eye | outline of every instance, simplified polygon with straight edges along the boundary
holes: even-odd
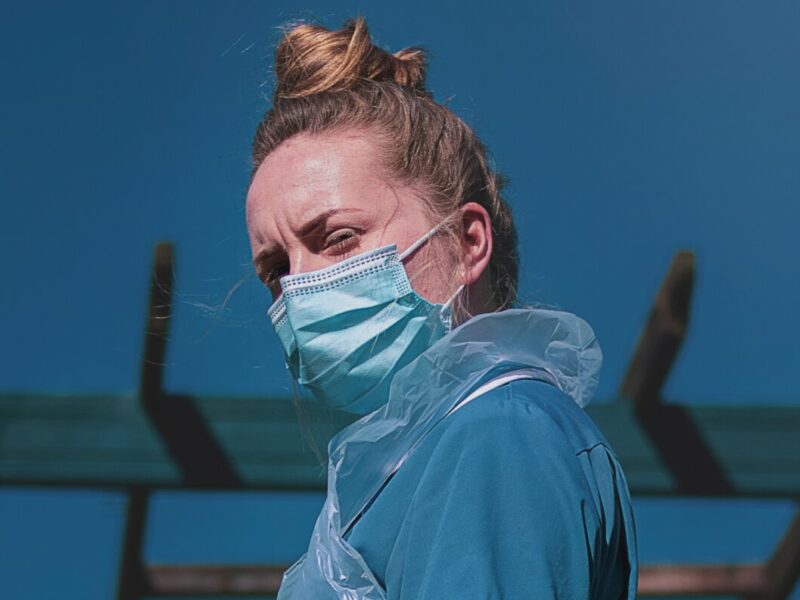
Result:
[[[341,254],[351,250],[358,244],[358,232],[352,228],[340,228],[328,235],[324,241],[324,250],[334,254]]]
[[[265,286],[271,289],[277,286],[280,278],[289,273],[289,265],[286,263],[279,263],[279,264],[266,268],[263,272],[262,280]]]

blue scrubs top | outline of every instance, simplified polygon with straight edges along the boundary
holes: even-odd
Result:
[[[636,598],[637,548],[632,506],[623,472],[610,446],[583,410],[596,390],[603,356],[591,326],[572,313],[538,308],[522,308],[478,315],[460,325],[394,374],[387,398],[334,437],[329,444],[328,492],[305,554],[284,573],[278,600],[411,600],[531,598],[569,600]],[[461,404],[494,381],[506,383]],[[506,379],[521,370],[535,379]]]
[[[586,413],[566,394],[548,382],[518,379],[483,394],[438,423],[392,478],[348,534],[347,541],[359,551],[384,589],[388,600],[557,598],[561,600],[635,598],[637,571],[636,537],[631,503],[624,475],[612,449]]]

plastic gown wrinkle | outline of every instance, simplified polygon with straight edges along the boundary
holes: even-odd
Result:
[[[516,369],[531,369],[572,397],[579,406],[586,406],[596,390],[602,361],[602,352],[591,328],[583,319],[571,313],[544,309],[510,309],[501,312],[478,315],[449,333],[396,373],[391,382],[386,403],[339,432],[329,443],[327,497],[314,529],[307,552],[285,572],[278,596],[279,600],[306,598],[366,600],[386,599],[386,594],[362,557],[344,538],[350,526],[378,492],[387,479],[435,424],[439,422],[457,402],[491,379]]]

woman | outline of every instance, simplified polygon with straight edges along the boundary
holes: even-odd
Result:
[[[582,410],[596,388],[602,355],[589,324],[568,312],[514,307],[518,264],[515,227],[501,192],[502,181],[489,164],[485,149],[467,125],[425,91],[425,55],[415,47],[392,54],[372,45],[363,17],[336,31],[304,24],[287,31],[276,51],[277,81],[273,105],[257,129],[253,149],[254,171],[247,199],[247,223],[256,269],[275,299],[268,313],[284,348],[289,371],[319,402],[363,416],[333,438],[329,447],[328,493],[306,554],[285,573],[278,598],[417,599],[525,598],[604,599],[634,598],[637,579],[636,535],[628,489],[620,466],[608,443]]]

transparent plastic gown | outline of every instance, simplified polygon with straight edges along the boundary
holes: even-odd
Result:
[[[476,316],[452,331],[394,375],[386,403],[339,432],[329,443],[327,497],[316,523],[307,552],[285,572],[277,600],[322,599],[371,600],[386,599],[386,594],[361,555],[343,537],[395,470],[401,465],[430,430],[461,400],[485,383],[501,375],[520,369],[533,370],[568,394],[582,407],[588,403],[597,388],[602,360],[602,352],[591,327],[580,317],[565,311],[532,308],[508,310]]]

